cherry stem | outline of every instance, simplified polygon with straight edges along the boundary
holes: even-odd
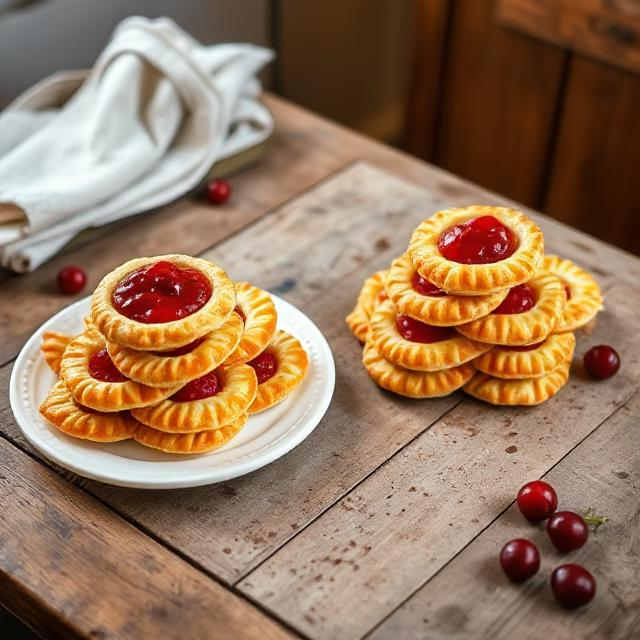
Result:
[[[606,516],[597,515],[592,507],[589,507],[584,514],[583,520],[589,525],[592,526],[595,531],[609,520]]]

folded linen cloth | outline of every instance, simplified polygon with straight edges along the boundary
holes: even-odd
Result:
[[[116,29],[111,40],[91,70],[58,73],[31,88],[0,114],[0,264],[20,272],[32,270],[53,255],[77,233],[90,226],[97,226],[168,203],[197,186],[216,161],[263,142],[274,128],[271,115],[258,98],[261,87],[255,75],[274,56],[270,50],[246,44],[201,45],[166,17],[154,20],[135,17],[124,20]]]

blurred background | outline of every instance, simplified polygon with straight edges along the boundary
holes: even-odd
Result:
[[[249,41],[275,48],[279,57],[263,78],[268,89],[357,130],[377,138],[640,255],[640,190],[636,187],[640,165],[640,0],[108,0],[0,0],[0,107],[41,78],[57,70],[91,66],[116,24],[127,15],[170,16],[202,42]]]

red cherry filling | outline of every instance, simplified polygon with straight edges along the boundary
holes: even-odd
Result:
[[[436,286],[423,277],[417,272],[415,272],[412,279],[412,286],[414,290],[422,295],[432,297],[438,297],[447,296],[446,292]]]
[[[203,343],[207,336],[204,336],[188,344],[169,351],[155,351],[155,355],[166,357],[175,357],[179,356],[184,355],[191,352],[201,344]]]
[[[438,241],[438,248],[442,256],[451,261],[463,264],[483,264],[494,263],[507,258],[513,254],[518,247],[518,239],[511,229],[492,216],[482,216],[449,228],[443,232]]]
[[[245,323],[246,325],[246,316],[242,310],[239,306],[236,306],[234,310],[241,318],[244,324]]]
[[[214,396],[220,391],[222,386],[217,372],[215,370],[205,375],[191,381],[184,386],[169,398],[175,402],[186,402],[198,400]]]
[[[128,380],[114,365],[106,349],[103,349],[95,353],[90,357],[88,363],[89,373],[92,378],[102,381],[116,383],[124,382]]]
[[[501,347],[509,350],[523,352],[534,350],[541,346],[545,342],[543,341],[529,345],[519,346],[509,346]]]
[[[567,282],[563,281],[562,282],[563,286],[566,296],[568,302],[571,299],[572,295],[570,286]]]
[[[497,314],[517,314],[525,312],[531,309],[535,304],[535,296],[533,291],[529,285],[522,284],[512,287],[509,291],[506,297],[503,301],[492,313]]]
[[[449,339],[455,334],[455,330],[449,327],[441,327],[429,325],[406,315],[398,314],[396,317],[396,327],[401,336],[407,340],[420,343],[433,343]]]
[[[212,293],[212,287],[209,281],[201,272],[191,269],[181,269],[167,261],[160,261],[130,273],[118,285],[112,295],[114,306],[122,315],[142,323],[162,323],[181,319],[194,313],[205,305]]]
[[[263,352],[254,359],[247,363],[254,368],[258,380],[258,384],[261,384],[271,378],[276,374],[278,367],[277,361],[274,355],[267,352]]]

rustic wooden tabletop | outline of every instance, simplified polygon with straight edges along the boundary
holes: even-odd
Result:
[[[595,274],[605,292],[606,307],[593,334],[579,336],[577,355],[594,343],[612,343],[622,355],[623,365],[616,378],[599,384],[585,379],[576,357],[570,382],[556,398],[534,409],[494,408],[459,394],[421,403],[392,396],[372,385],[360,363],[360,349],[343,322],[363,279],[403,251],[417,222],[446,205],[505,203],[505,199],[268,95],[277,129],[265,161],[234,179],[234,198],[225,207],[212,207],[191,199],[123,223],[22,278],[1,273],[0,294],[0,601],[47,638],[319,638],[413,638],[638,637],[640,633],[640,453],[637,445],[640,375],[640,260],[534,212],[543,229],[548,250],[575,260]],[[46,461],[26,443],[14,421],[8,399],[8,382],[14,358],[35,327],[71,301],[54,291],[55,274],[63,264],[78,263],[88,271],[91,289],[113,267],[132,257],[170,252],[202,255],[222,264],[235,279],[249,279],[300,306],[318,325],[332,345],[337,367],[336,394],[327,415],[309,439],[279,461],[246,477],[220,485],[163,492],[119,489],[75,477]],[[557,488],[563,507],[579,510],[592,506],[610,519],[579,552],[560,557],[540,532],[526,525],[512,503],[519,485],[543,476]],[[586,609],[567,613],[554,603],[547,583],[551,567],[568,559],[581,561],[597,576],[599,592]],[[534,538],[542,550],[542,571],[524,586],[511,585],[500,572],[496,557],[504,541],[521,535]]]

